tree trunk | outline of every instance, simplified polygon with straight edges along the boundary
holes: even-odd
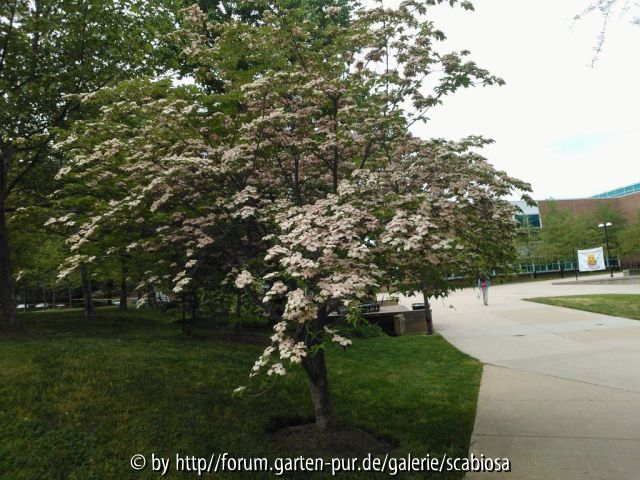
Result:
[[[199,304],[199,299],[197,290],[194,290],[192,294],[191,311],[191,323],[195,323],[196,319],[197,320]]]
[[[429,293],[425,290],[423,290],[424,303],[425,307],[425,316],[427,328],[427,335],[432,335],[434,332],[433,327],[433,323],[432,312],[430,307],[429,298]]]
[[[152,286],[151,288],[147,289],[147,301],[150,307],[155,308],[157,307],[157,303],[156,292]]]
[[[128,269],[125,260],[121,256],[120,260],[121,272],[121,278],[119,296],[120,301],[119,304],[119,311],[126,311],[128,307],[127,302],[128,298],[127,281]]]
[[[182,330],[184,335],[187,335],[186,304],[186,295],[183,290],[183,292],[181,297],[182,303]]]
[[[307,357],[303,357],[302,365],[308,376],[308,380],[311,396],[314,406],[316,424],[316,428],[320,431],[327,431],[332,429],[335,424],[334,412],[330,394],[325,354],[323,349],[318,349],[315,354],[311,354],[311,348],[320,343],[316,336],[312,335],[305,335],[305,343],[308,347],[309,353]],[[327,307],[324,306],[319,309],[315,327],[316,331],[322,331],[327,322]]]
[[[326,364],[324,349],[319,349],[314,355],[310,354],[304,358],[302,364],[308,376],[308,381],[312,400],[314,405],[316,424],[316,428],[321,431],[327,431],[331,429],[335,423],[333,407],[330,396],[329,385]]]
[[[241,331],[241,324],[242,302],[242,294],[241,290],[237,290],[236,294],[235,317],[235,326],[234,324],[236,334],[239,334]]]
[[[91,282],[89,274],[85,263],[80,265],[83,300],[84,300],[84,317],[93,317],[95,313],[92,297],[92,293]]]
[[[2,305],[3,323],[5,329],[19,329],[20,325],[16,309],[13,280],[11,275],[9,237],[6,221],[5,206],[3,197],[4,193],[3,188],[0,188],[0,302]],[[4,166],[0,164],[0,169]]]
[[[113,295],[114,283],[112,279],[109,279],[107,283],[107,305],[111,305],[113,304],[112,299]]]

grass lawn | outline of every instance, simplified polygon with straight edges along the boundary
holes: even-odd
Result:
[[[262,346],[237,340],[227,332],[211,332],[188,338],[182,335],[179,326],[163,321],[160,314],[147,310],[122,314],[113,309],[99,309],[96,320],[84,320],[80,311],[23,313],[24,331],[14,335],[0,334],[0,479],[50,479],[159,478],[159,473],[131,471],[128,460],[137,453],[175,458],[176,453],[208,458],[212,453],[226,452],[235,457],[274,457],[288,453],[277,451],[269,440],[269,426],[276,418],[312,416],[312,409],[303,371],[295,369],[265,394],[253,397],[231,398],[231,391],[243,383]],[[335,348],[328,351],[329,373],[334,402],[340,421],[364,429],[397,445],[394,454],[466,456],[474,419],[482,365],[453,348],[442,337],[408,336],[359,339],[346,351]],[[269,478],[247,473],[238,475],[224,474],[219,478]],[[459,473],[437,478],[462,478]]]
[[[582,295],[568,296],[546,297],[531,298],[526,300],[540,303],[582,310],[616,316],[640,320],[640,294],[598,294],[596,295]]]

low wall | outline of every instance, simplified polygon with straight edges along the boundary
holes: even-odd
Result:
[[[397,336],[407,334],[426,333],[427,328],[425,310],[396,310],[362,314],[364,318],[371,323],[380,326],[388,335]],[[404,318],[404,327],[402,327],[402,322],[398,317]]]

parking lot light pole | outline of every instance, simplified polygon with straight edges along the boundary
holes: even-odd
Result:
[[[605,223],[601,223],[597,226],[600,228],[604,228],[605,236],[606,247],[607,251],[607,255],[609,263],[610,273],[611,278],[613,278],[613,267],[612,265],[609,244],[608,231],[608,227],[609,227],[613,226],[611,222],[607,222]]]

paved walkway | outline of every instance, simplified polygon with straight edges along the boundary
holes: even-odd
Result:
[[[477,290],[462,290],[433,305],[435,329],[458,348],[485,363],[471,448],[472,452],[490,457],[508,457],[512,463],[512,472],[508,474],[469,474],[468,479],[503,478],[507,479],[610,480],[640,479],[640,321],[602,315],[523,301],[526,297],[605,293],[640,293],[640,285],[552,285],[550,281],[490,287],[489,305],[485,307],[477,297]],[[401,303],[409,305],[416,298],[402,298]]]

